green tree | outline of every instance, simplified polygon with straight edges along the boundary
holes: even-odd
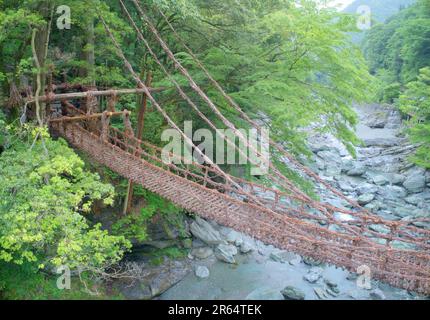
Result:
[[[408,133],[411,141],[420,145],[415,155],[412,159],[416,164],[429,168],[430,164],[429,131],[430,126],[429,105],[430,36],[430,2],[426,0],[418,0],[415,4],[401,11],[386,22],[373,28],[369,31],[365,40],[364,50],[372,72],[376,73],[379,83],[377,84],[378,100],[386,102],[395,103],[408,118]]]
[[[428,66],[430,59],[430,3],[426,0],[419,0],[417,3],[401,11],[396,15],[389,19],[387,23],[378,25],[372,28],[366,36],[364,43],[364,49],[365,55],[370,64],[371,72],[376,73],[381,69],[386,70],[391,76],[385,79],[386,83],[397,82],[404,84],[415,79],[421,68]]]
[[[0,157],[0,225],[0,260],[18,264],[29,262],[38,263],[40,267],[66,265],[72,268],[81,267],[92,271],[100,270],[119,261],[130,245],[123,236],[111,236],[98,225],[92,226],[85,216],[90,213],[92,204],[96,200],[102,200],[107,205],[112,205],[114,193],[112,186],[102,183],[98,175],[85,171],[83,162],[62,140],[56,141],[46,138],[46,147],[49,153],[48,157],[43,151],[41,143],[36,143],[31,149],[26,145],[21,143],[3,152]]]
[[[412,141],[420,145],[413,159],[414,162],[420,165],[430,169],[430,67],[422,69],[416,81],[413,81],[407,84],[405,92],[400,97],[400,109],[411,118],[408,123],[409,129],[408,131]]]
[[[330,131],[346,143],[352,152],[352,145],[358,141],[350,130],[355,124],[357,119],[350,107],[353,101],[362,101],[367,98],[365,89],[371,80],[365,62],[360,51],[350,43],[347,33],[355,29],[354,20],[351,16],[339,14],[334,10],[320,9],[314,1],[301,1],[299,6],[288,0],[262,1],[213,1],[194,1],[198,8],[198,14],[186,19],[177,19],[172,22],[187,44],[196,52],[212,74],[252,117],[269,121],[273,137],[288,144],[289,149],[297,154],[307,153],[306,144],[306,135],[302,129],[312,123],[319,122],[321,131]],[[206,90],[214,101],[219,104],[226,115],[240,127],[247,125],[240,122],[235,111],[225,104],[220,97],[205,79],[203,74],[179,45],[176,39],[165,31],[165,36],[176,54],[191,71],[194,77]],[[192,118],[198,126],[208,126],[191,114],[188,107],[170,91],[165,93],[166,110],[175,110],[176,119],[180,122]],[[201,107],[210,118],[222,129],[223,124],[216,120],[202,102]],[[176,77],[196,101],[199,101],[181,77]],[[168,11],[169,15],[174,15],[176,11]]]

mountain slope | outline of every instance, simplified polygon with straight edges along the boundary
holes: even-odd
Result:
[[[416,2],[415,0],[356,0],[343,11],[349,13],[356,13],[359,6],[366,5],[371,8],[372,16],[373,19],[379,22],[383,22],[396,13],[403,7],[406,7]]]
[[[353,14],[357,14],[357,9],[361,6],[369,6],[371,10],[371,16],[373,21],[372,26],[379,22],[384,22],[392,16],[399,12],[403,8],[407,7],[412,4],[416,3],[416,0],[356,0],[351,4],[343,10],[343,12]],[[351,36],[353,42],[358,44],[362,42],[365,35],[365,31],[354,33]]]

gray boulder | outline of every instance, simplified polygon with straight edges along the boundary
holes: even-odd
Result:
[[[350,281],[354,281],[357,280],[358,276],[358,274],[353,272],[349,272],[346,278],[346,279]]]
[[[282,294],[281,294],[279,290],[275,290],[272,288],[258,288],[249,294],[245,299],[248,300],[283,300],[284,298]]]
[[[353,192],[354,190],[354,189],[349,182],[341,180],[340,182],[339,180],[339,187],[342,191],[349,192]]]
[[[412,217],[417,218],[430,218],[430,213],[427,207],[423,209],[417,209],[413,210],[412,215]]]
[[[400,174],[393,173],[390,178],[390,180],[391,184],[396,185],[401,185],[405,182],[406,178],[406,177]]]
[[[399,199],[403,199],[407,196],[407,192],[403,187],[397,186],[386,186],[382,188],[377,192],[383,197],[381,198],[398,201]]]
[[[237,263],[234,257],[238,252],[237,248],[233,245],[220,244],[216,247],[215,251],[215,255],[219,260],[228,263],[233,264]]]
[[[366,167],[363,165],[359,163],[355,163],[353,168],[347,171],[347,175],[350,176],[362,176],[366,171]]]
[[[400,241],[396,240],[391,243],[391,244],[393,248],[404,250],[416,250],[416,246],[413,244]]]
[[[276,262],[284,263],[297,264],[301,262],[301,258],[299,255],[286,251],[273,251],[270,255],[270,259]]]
[[[211,248],[207,247],[200,247],[202,248],[197,248],[192,250],[191,253],[191,255],[199,259],[206,259],[213,255],[213,251]]]
[[[373,183],[377,185],[382,186],[387,184],[391,182],[390,181],[386,176],[382,175],[377,175],[373,177]]]
[[[329,279],[325,278],[324,281],[328,288],[331,292],[328,291],[330,295],[335,296],[333,295],[338,295],[340,292],[339,287],[338,289],[338,284],[333,281]]]
[[[328,298],[330,296],[328,296],[326,291],[321,288],[317,288],[319,287],[315,288],[314,287],[314,291],[316,295],[320,300],[324,300]]]
[[[190,229],[191,233],[197,238],[209,245],[215,245],[220,244],[225,242],[222,238],[219,232],[212,227],[208,222],[198,217],[197,217],[195,221],[191,224]]]
[[[340,208],[346,209],[347,208],[351,208],[351,205],[345,200],[337,198],[328,198],[323,200],[325,201],[325,202],[335,207]]]
[[[401,115],[398,110],[391,110],[388,116],[386,125],[385,126],[386,129],[397,129],[401,128],[402,123],[402,119]]]
[[[333,165],[328,165],[325,171],[326,176],[329,177],[335,177],[337,179],[341,174],[341,168],[339,166]]]
[[[311,283],[315,283],[322,277],[323,269],[318,267],[313,267],[315,268],[311,268],[308,272],[303,278],[307,281]]]
[[[349,291],[347,295],[349,297],[354,300],[369,300],[367,293],[366,293],[361,290],[356,290]]]
[[[183,279],[189,272],[191,268],[183,262],[179,261],[170,261],[165,264],[161,266],[157,266],[156,271],[155,277],[151,276],[149,285],[151,292],[151,297],[156,297],[160,295]]]
[[[359,197],[358,200],[357,200],[360,205],[366,205],[373,201],[375,199],[375,195],[374,194],[366,193],[368,194],[364,194]]]
[[[329,288],[326,288],[326,292],[331,296],[334,297],[338,297],[340,292],[336,292]]]
[[[396,138],[371,138],[367,139],[364,139],[364,143],[366,147],[373,147],[377,146],[382,147],[391,147],[395,146],[399,144],[400,139]]]
[[[413,205],[418,205],[424,202],[425,201],[424,197],[420,196],[423,194],[414,194],[410,196],[409,196],[406,198],[405,199],[406,202]]]
[[[374,300],[386,300],[386,296],[385,295],[382,291],[382,290],[379,289],[375,289],[370,292],[370,297]]]
[[[311,151],[316,154],[317,153],[321,151],[328,151],[332,148],[327,144],[327,138],[323,135],[315,134],[317,135],[313,135],[309,136],[308,141],[308,145]]]
[[[380,155],[383,150],[383,148],[377,147],[369,147],[365,148],[357,148],[358,154],[361,160],[367,159],[370,157],[375,157]]]
[[[365,122],[366,125],[371,128],[376,129],[381,129],[385,128],[386,124],[387,124],[388,116],[385,112],[384,114],[373,114],[369,115],[367,120]]]
[[[339,212],[335,212],[333,215],[333,218],[338,221],[345,222],[349,222],[357,220],[356,218],[355,218],[351,215]]]
[[[303,257],[303,261],[306,265],[311,266],[319,266],[323,263],[322,262],[309,257]]]
[[[254,251],[254,248],[249,242],[245,241],[241,244],[239,249],[242,254],[246,254],[251,252]]]
[[[383,234],[388,234],[390,233],[390,229],[382,225],[374,224],[372,225],[370,225],[369,228],[373,231]]]
[[[153,298],[154,297],[151,290],[151,287],[142,283],[136,281],[130,285],[127,285],[123,287],[119,288],[122,294],[126,299],[133,300],[149,300]]]
[[[199,278],[204,279],[209,277],[210,276],[210,272],[208,268],[205,266],[197,266],[195,269],[195,275]]]
[[[325,161],[318,157],[316,157],[315,160],[315,165],[320,171],[321,169],[321,171],[326,169],[326,165]]]
[[[400,205],[394,208],[393,209],[393,213],[397,216],[403,218],[409,217],[414,215],[414,211],[416,210],[415,206],[409,205]]]
[[[231,243],[232,244],[236,244],[234,245],[239,246],[243,241],[242,235],[238,232],[234,230],[231,230],[227,233],[226,238],[227,242]]]
[[[356,163],[352,160],[345,160],[347,161],[343,161],[341,167],[343,173],[347,173],[350,170],[354,168],[354,163]]]
[[[367,194],[373,194],[377,192],[378,192],[379,188],[375,185],[364,182],[357,186],[356,190],[360,195]]]
[[[334,150],[330,150],[326,151],[321,151],[317,153],[317,155],[328,163],[334,163],[341,164],[342,160],[338,152]]]
[[[304,292],[299,289],[292,286],[288,286],[282,290],[281,293],[283,296],[285,300],[305,300],[305,296]]]
[[[424,175],[422,174],[416,173],[407,177],[403,185],[410,193],[418,193],[423,192],[426,185],[426,179]]]
[[[366,205],[365,204],[365,208],[375,213],[376,212],[381,209],[381,203],[378,201],[374,201],[370,203]]]

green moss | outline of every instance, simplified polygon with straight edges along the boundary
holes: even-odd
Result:
[[[162,264],[166,258],[174,259],[175,260],[179,259],[183,259],[187,256],[188,252],[188,250],[183,248],[173,247],[169,247],[171,248],[159,249],[154,251],[149,254],[153,257],[150,260],[150,264],[154,266],[158,266]]]

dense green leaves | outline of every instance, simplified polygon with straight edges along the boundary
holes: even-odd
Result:
[[[376,26],[369,32],[365,41],[365,52],[372,71],[377,74],[379,81],[377,98],[382,101],[396,104],[409,119],[408,124],[408,134],[413,142],[421,145],[413,159],[415,163],[428,168],[430,167],[430,149],[429,145],[430,129],[429,105],[430,51],[430,2],[426,0],[419,0],[416,4],[405,9],[387,21],[387,23]]]
[[[410,119],[408,123],[410,136],[413,142],[420,144],[420,146],[416,154],[413,159],[416,163],[425,167],[430,168],[430,66],[421,70],[417,80],[418,81],[409,82],[405,91],[400,97],[400,107],[403,112],[409,115]]]
[[[390,82],[397,82],[406,83],[414,79],[418,73],[420,69],[428,65],[430,60],[430,5],[428,1],[424,0],[420,0],[417,4],[406,8],[383,24],[376,26],[369,31],[364,42],[364,49],[366,57],[369,61],[372,72],[376,72],[380,69],[384,69],[389,72]]]
[[[159,196],[148,191],[143,191],[146,204],[138,213],[129,215],[120,219],[111,227],[114,234],[123,235],[128,239],[132,241],[137,241],[141,242],[149,239],[148,238],[147,228],[154,216],[159,215],[166,220],[173,220],[177,217],[182,215],[183,210],[175,206],[175,205]],[[173,223],[175,228],[182,228],[183,221],[181,219],[178,223]]]
[[[21,144],[4,152],[0,157],[0,224],[0,260],[21,264],[25,262],[37,262],[42,267],[47,264],[60,265],[67,265],[71,268],[81,267],[90,268],[102,268],[118,261],[129,246],[128,242],[121,236],[116,237],[108,235],[106,231],[101,230],[99,225],[91,226],[84,215],[90,213],[92,203],[96,200],[102,200],[107,205],[112,204],[114,195],[112,186],[101,183],[99,176],[85,171],[83,161],[62,141],[55,141],[45,139],[48,157],[43,150],[42,144],[38,142],[31,150],[25,145]]]
[[[332,132],[350,147],[357,141],[349,129],[356,123],[355,113],[350,108],[353,101],[362,101],[366,99],[366,87],[371,81],[365,62],[359,50],[350,44],[347,33],[355,28],[352,17],[342,15],[332,10],[322,10],[312,1],[301,1],[299,6],[294,5],[292,1],[196,1],[200,14],[194,20],[174,21],[174,25],[189,45],[200,57],[213,75],[252,117],[268,120],[273,138],[287,143],[290,150],[297,154],[306,153],[304,127],[317,123],[320,130]],[[239,121],[237,115],[220,97],[208,83],[201,71],[197,69],[190,57],[182,51],[175,38],[167,35],[170,44],[177,52],[177,56],[191,71],[193,75],[230,119],[240,127],[246,126]],[[175,113],[183,120],[197,119],[185,105],[173,100],[176,109],[180,107],[187,111]],[[205,111],[209,118],[215,118],[206,107]],[[200,102],[199,107],[205,108],[205,104]],[[224,126],[220,123],[216,122],[219,128]]]

